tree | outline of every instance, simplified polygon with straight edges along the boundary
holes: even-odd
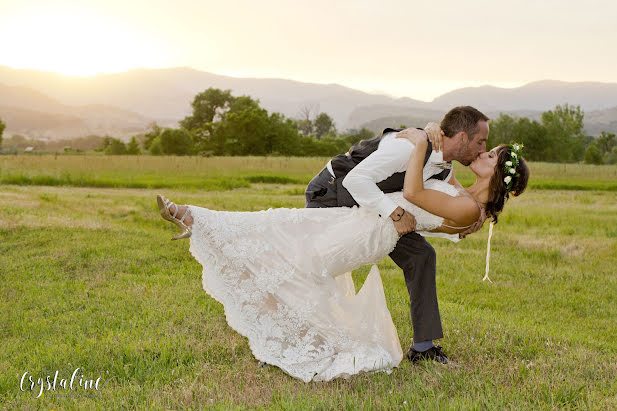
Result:
[[[159,134],[151,143],[149,148],[150,154],[155,155],[160,155],[164,154],[161,147],[161,138]]]
[[[301,155],[306,156],[333,156],[341,153],[341,151],[335,142],[323,140],[317,140],[313,138],[309,137],[302,137],[300,140],[300,150]]]
[[[559,105],[552,111],[547,111],[542,114],[542,124],[546,130],[546,142],[547,148],[545,161],[551,161],[570,162],[582,159],[585,149],[585,137],[583,127],[584,112],[580,110],[580,106],[573,107],[566,104],[563,107]]]
[[[111,143],[112,141],[112,137],[106,136],[105,136],[101,142],[101,144],[99,148],[95,149],[95,151],[102,151],[104,152]]]
[[[127,154],[136,155],[141,154],[141,151],[136,136],[132,136],[130,141],[127,146]]]
[[[292,120],[279,113],[273,113],[269,115],[268,128],[268,132],[266,136],[266,140],[268,144],[269,154],[296,155],[300,151],[299,136],[297,128]]]
[[[222,90],[215,88],[209,88],[203,92],[196,95],[192,103],[193,114],[187,117],[179,123],[184,129],[191,130],[201,128],[208,123],[211,123],[218,119],[217,116],[222,116],[229,108],[230,104],[234,99],[231,95],[231,90]]]
[[[267,120],[267,111],[259,107],[259,100],[255,100],[248,96],[233,97],[229,89],[224,91],[214,88],[210,88],[196,96],[192,104],[193,108],[193,115],[185,118],[181,123],[192,134],[194,143],[193,151],[204,154],[205,153],[221,155],[226,154],[239,155],[239,153],[251,153],[255,150],[260,151],[259,145],[252,141],[257,134],[252,137],[248,135],[261,127],[262,123]],[[249,124],[250,120],[256,121],[254,125]],[[255,149],[246,148],[250,146]]]
[[[296,120],[296,125],[299,131],[303,136],[307,137],[314,133],[315,127],[314,123],[311,118],[313,114],[319,111],[319,104],[305,104],[300,108],[299,113],[299,118],[300,119]]]
[[[303,136],[307,137],[313,134],[314,129],[314,125],[312,121],[311,120],[299,119],[300,120],[296,120],[296,127]]]
[[[602,156],[600,151],[596,145],[595,144],[591,144],[585,149],[584,158],[584,162],[588,164],[603,164]]]
[[[155,139],[159,136],[162,131],[162,129],[155,123],[157,122],[154,122],[149,125],[150,131],[144,135],[144,149],[146,150],[150,150],[152,144]]]
[[[491,149],[501,144],[509,144],[514,140],[516,135],[514,129],[518,119],[508,115],[500,113],[499,117],[490,123],[490,133],[487,145],[487,149]]]
[[[278,113],[268,114],[267,110],[260,107],[259,101],[247,96],[234,97],[230,95],[225,95],[225,107],[220,107],[212,121],[201,122],[198,127],[191,130],[195,142],[194,151],[202,154],[207,153],[218,155],[242,155],[295,154],[299,149],[299,140],[298,131],[292,120],[288,119]],[[220,90],[210,89],[210,95],[220,96]],[[200,116],[206,121],[211,117]],[[193,117],[198,117],[195,112]]]
[[[160,142],[160,147],[162,154],[185,155],[190,154],[193,149],[193,139],[190,133],[184,128],[177,129],[165,128],[158,138]]]
[[[259,100],[255,100],[248,96],[241,96],[237,97],[232,97],[229,103],[229,111],[227,112],[234,113],[238,113],[248,109],[260,109]]]
[[[602,154],[610,153],[613,148],[617,145],[616,135],[613,133],[602,131],[600,136],[595,139],[595,143]]]
[[[0,148],[2,145],[2,135],[4,131],[6,126],[2,121],[0,118]]]
[[[315,119],[314,124],[315,132],[317,139],[321,139],[324,135],[336,129],[334,127],[334,122],[332,118],[328,114],[324,113],[320,113]]]
[[[214,139],[213,133],[216,127],[216,123],[208,123],[197,129],[192,129],[191,132],[193,136],[194,145],[193,149],[195,153],[204,155],[217,154],[223,154],[222,149],[217,151],[217,145]]]
[[[548,153],[553,149],[548,142],[546,129],[538,122],[527,118],[522,118],[518,120],[514,129],[514,135],[511,143],[518,142],[524,144],[524,149],[523,154],[527,160],[536,161],[547,161]]]
[[[120,140],[115,138],[107,137],[105,140],[104,145],[105,149],[104,150],[105,154],[110,155],[120,155],[127,154],[127,148],[124,142]]]
[[[376,136],[374,132],[364,126],[363,128],[359,130],[355,129],[349,130],[344,134],[340,135],[339,138],[343,140],[347,143],[348,148],[360,141],[373,138]]]
[[[613,147],[610,153],[606,153],[604,159],[604,163],[609,164],[617,164],[617,146],[616,146],[614,147]]]
[[[523,154],[527,160],[534,160],[545,161],[547,149],[552,149],[550,144],[546,142],[546,131],[542,125],[536,121],[525,118],[516,118],[505,114],[501,114],[498,118],[491,123],[490,128],[490,133],[487,148],[490,149],[501,144],[522,143],[525,147]]]
[[[225,120],[217,123],[213,133],[213,139],[216,144],[216,154],[245,155],[249,154],[260,155],[264,155],[268,153],[267,144],[265,140],[265,134],[267,130],[268,117],[266,109],[252,107],[236,112],[230,112],[225,116]]]
[[[298,132],[293,122],[279,113],[273,113],[269,115],[267,111],[257,106],[250,105],[238,112],[229,110],[223,121],[214,123],[209,137],[215,154],[246,155],[286,154],[291,155],[297,153],[299,146],[299,139]]]

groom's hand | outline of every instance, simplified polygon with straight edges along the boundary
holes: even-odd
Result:
[[[464,232],[459,233],[459,238],[463,239],[464,238],[468,235],[474,233],[480,229],[487,218],[484,207],[483,209],[482,207],[480,216],[478,220],[468,229]]]
[[[415,230],[416,222],[414,216],[410,213],[404,211],[401,207],[396,208],[389,217],[394,221],[394,225],[399,235],[400,236],[404,235]]]

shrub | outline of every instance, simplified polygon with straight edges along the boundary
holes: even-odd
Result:
[[[601,153],[597,146],[594,144],[590,144],[586,149],[584,155],[584,162],[588,164],[603,164],[603,161]]]

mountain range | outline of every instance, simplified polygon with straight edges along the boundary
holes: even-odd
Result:
[[[539,119],[542,112],[561,104],[580,105],[585,112],[585,129],[591,135],[597,135],[602,131],[617,132],[617,83],[582,82],[572,83],[550,80],[534,82],[512,89],[487,86],[458,89],[442,95],[430,102],[368,93],[335,84],[317,84],[281,79],[238,78],[209,73],[189,68],[149,69],[137,69],[122,73],[98,75],[93,77],[70,77],[43,71],[11,68],[0,66],[0,117],[7,125],[5,136],[17,133],[28,137],[49,139],[84,136],[89,134],[110,135],[126,139],[131,135],[144,131],[154,122],[162,126],[176,127],[178,121],[191,113],[191,102],[196,94],[210,87],[232,90],[233,95],[247,95],[260,100],[262,107],[298,119],[307,108],[330,114],[339,130],[366,127],[376,131],[386,126],[420,126],[429,121],[438,121],[449,108],[458,105],[472,105],[493,118],[502,113]]]

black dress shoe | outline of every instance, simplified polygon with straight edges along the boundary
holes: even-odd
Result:
[[[448,364],[448,360],[447,356],[443,352],[441,346],[434,346],[426,351],[417,351],[411,347],[407,353],[407,357],[412,363],[416,363],[423,360],[432,360],[444,364]]]

